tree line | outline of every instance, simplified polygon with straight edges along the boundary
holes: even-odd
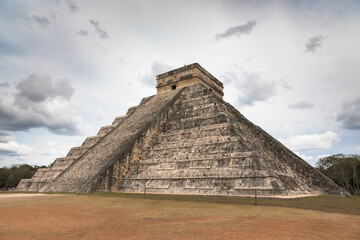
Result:
[[[337,154],[331,156],[320,158],[316,165],[317,169],[340,186],[349,191],[350,194],[355,195],[360,195],[360,155],[356,154],[348,155],[341,154]]]
[[[26,164],[23,164],[19,165],[13,165],[10,167],[6,167],[0,168],[0,189],[3,188],[11,188],[16,187],[21,180],[22,179],[30,179],[36,172],[39,168],[44,168],[47,166],[31,166]]]

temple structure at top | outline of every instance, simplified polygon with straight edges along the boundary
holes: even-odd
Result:
[[[194,64],[187,65],[165,73],[157,75],[156,79],[157,83],[156,87],[157,89],[157,93],[160,93],[174,90],[197,83],[200,83],[216,95],[222,99],[224,94],[223,91],[223,84],[211,74],[202,67],[197,63],[192,63]]]

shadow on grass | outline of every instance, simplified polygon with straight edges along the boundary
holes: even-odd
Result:
[[[270,206],[294,208],[316,210],[331,213],[342,213],[356,215],[360,215],[360,196],[348,197],[344,197],[320,195],[320,196],[302,198],[289,200],[290,199],[257,199],[257,205],[264,206]],[[254,198],[249,198],[214,196],[200,196],[178,195],[170,195],[148,194],[145,197],[146,199],[155,200],[185,201],[194,202],[220,203],[225,204],[231,204],[254,205],[255,203]],[[91,196],[118,197],[144,199],[144,194],[127,193],[93,193],[85,195]]]

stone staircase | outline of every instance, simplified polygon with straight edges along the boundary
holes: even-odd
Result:
[[[95,145],[107,134],[113,129],[117,126],[121,124],[130,114],[134,112],[138,106],[134,106],[129,108],[126,114],[127,115],[116,117],[111,125],[105,126],[100,129],[96,136],[87,137],[81,146],[71,148],[66,157],[58,158],[52,163],[50,167],[46,168],[39,169],[34,175],[31,179],[22,179],[17,188],[18,191],[38,191],[42,192],[46,191],[52,182],[64,171],[73,164],[83,155],[90,149]],[[152,96],[141,99],[140,105],[144,103],[152,97]]]
[[[96,176],[100,172],[113,161],[119,158],[130,148],[136,139],[162,110],[178,96],[181,90],[158,94],[151,98],[143,99],[139,106],[130,108],[127,113],[126,118],[121,118],[114,120],[115,124],[101,128],[98,134],[101,138],[86,151],[64,171],[51,182],[48,187],[41,189],[41,191],[52,192],[84,192]],[[74,148],[72,152],[79,153],[81,150]],[[94,141],[90,139],[83,143]],[[116,124],[119,120],[122,124]],[[82,145],[80,149],[85,148]]]

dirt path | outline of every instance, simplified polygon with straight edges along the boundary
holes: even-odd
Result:
[[[11,239],[107,239],[237,239],[357,239],[360,234],[360,216],[335,213],[327,213],[316,211],[277,207],[226,204],[139,199],[135,199],[120,197],[104,197],[73,195],[58,195],[36,194],[37,198],[26,195],[10,194],[18,197],[0,197],[0,226],[1,232],[0,239],[4,240]]]
[[[55,194],[51,195],[47,194],[35,193],[37,194],[33,193],[35,194],[27,193],[24,194],[20,193],[4,193],[0,194],[0,199],[11,198],[21,198],[36,197],[53,196],[58,196]]]

